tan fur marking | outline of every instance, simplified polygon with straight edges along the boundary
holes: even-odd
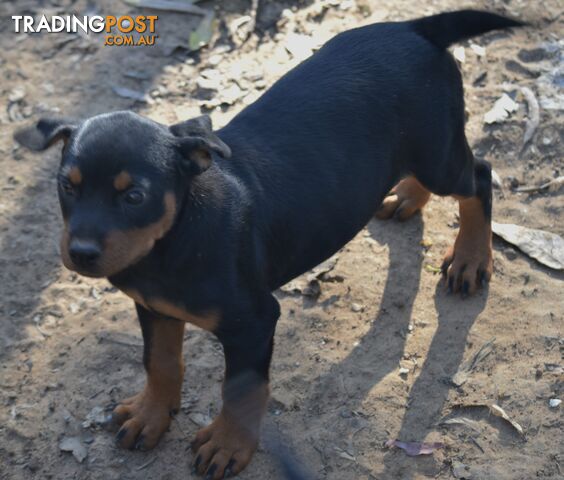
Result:
[[[141,295],[139,291],[132,289],[126,289],[122,288],[121,291],[126,295],[132,299],[138,304],[142,306],[147,309],[148,309],[148,307],[146,303],[144,298]]]
[[[71,183],[75,186],[77,186],[81,184],[83,179],[82,174],[80,170],[77,166],[74,166],[69,169],[68,174],[68,178]]]
[[[213,456],[213,463],[217,465],[217,469],[213,478],[214,480],[223,478],[224,471],[232,458],[234,462],[231,474],[236,475],[248,465],[257,447],[261,422],[266,410],[269,394],[268,384],[264,383],[233,403],[225,403],[218,417],[208,426],[198,431],[191,448],[201,459],[198,472],[203,475]],[[215,452],[221,452],[220,456]]]
[[[154,447],[162,435],[168,428],[171,419],[170,414],[180,408],[181,394],[181,388],[184,371],[184,366],[182,354],[182,345],[185,322],[162,318],[156,318],[151,321],[151,330],[148,362],[147,369],[147,380],[144,390],[132,397],[121,402],[113,412],[115,421],[123,426],[126,432],[120,442],[122,446],[129,448],[133,446],[139,433],[143,431],[143,441],[141,448],[145,450]]]
[[[400,220],[406,220],[424,207],[430,197],[430,193],[414,176],[409,176],[402,180],[394,187],[383,201],[375,216],[382,220],[391,218],[392,216]]]
[[[476,197],[467,198],[458,196],[453,196],[459,201],[460,227],[454,246],[450,248],[445,257],[443,268],[447,277],[447,286],[451,285],[454,292],[461,290],[466,283],[468,289],[467,293],[472,294],[480,284],[489,281],[493,272],[491,223],[485,216],[481,200]]]
[[[179,306],[165,299],[157,297],[145,299],[137,290],[129,289],[122,289],[123,292],[137,303],[141,305],[147,309],[164,316],[173,318],[182,321],[190,323],[203,329],[209,331],[214,331],[219,323],[219,315],[215,312],[198,315],[194,314]]]
[[[113,184],[114,188],[118,191],[123,191],[127,189],[132,183],[132,179],[130,175],[127,171],[121,171],[114,179]]]
[[[219,321],[219,315],[216,313],[209,313],[205,315],[195,315],[181,307],[161,298],[152,298],[148,300],[148,305],[150,309],[163,315],[185,321],[208,331],[214,331],[218,325]]]

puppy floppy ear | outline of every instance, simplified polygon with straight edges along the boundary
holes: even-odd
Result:
[[[232,155],[230,149],[213,131],[210,116],[204,115],[178,124],[173,125],[169,128],[172,134],[178,138],[177,146],[184,159],[182,166],[190,173],[195,174],[199,174],[208,169],[212,161],[212,151],[224,158],[228,158]]]
[[[36,124],[31,126],[22,128],[14,133],[14,139],[23,146],[35,151],[42,151],[48,148],[57,142],[62,140],[66,143],[72,133],[76,128],[75,123],[69,119],[41,118]]]

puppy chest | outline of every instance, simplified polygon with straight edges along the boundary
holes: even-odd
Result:
[[[141,293],[141,291],[133,288],[120,288],[124,293],[135,301],[136,303],[153,312],[164,317],[170,317],[187,322],[209,331],[214,331],[219,323],[219,312],[215,310],[211,309],[201,312],[196,312],[189,309],[180,301],[176,299],[167,298],[166,296],[159,293],[154,294],[148,293]]]

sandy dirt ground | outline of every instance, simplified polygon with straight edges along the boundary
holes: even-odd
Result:
[[[186,368],[182,408],[157,448],[149,452],[118,450],[111,433],[87,419],[113,403],[138,391],[143,386],[142,341],[131,301],[104,281],[87,280],[61,268],[57,246],[61,225],[56,196],[57,148],[39,157],[19,148],[12,139],[12,131],[44,113],[83,117],[106,111],[129,108],[166,123],[207,112],[220,127],[298,61],[306,46],[319,44],[341,30],[376,21],[400,20],[464,6],[491,9],[533,21],[535,26],[512,32],[494,32],[464,44],[466,57],[462,65],[468,114],[467,134],[476,156],[491,161],[504,186],[494,192],[494,219],[564,234],[564,192],[516,193],[514,186],[539,184],[563,174],[562,73],[553,75],[563,56],[563,9],[559,0],[458,2],[450,0],[263,1],[255,33],[242,47],[231,40],[232,23],[248,13],[250,1],[200,2],[204,8],[216,8],[220,24],[211,47],[190,55],[184,47],[199,17],[159,12],[159,44],[152,48],[112,48],[76,35],[15,35],[8,15],[48,13],[108,14],[141,13],[124,3],[101,0],[20,1],[0,4],[0,236],[0,479],[191,479],[189,443],[200,425],[219,412],[223,359],[220,345],[211,335],[189,326],[184,341]],[[550,408],[549,400],[563,397],[563,274],[542,266],[499,239],[494,240],[495,275],[488,290],[466,300],[446,295],[435,271],[457,231],[457,207],[452,199],[434,197],[423,213],[405,223],[372,221],[308,287],[311,275],[277,293],[282,305],[272,369],[272,399],[266,421],[267,439],[279,438],[293,449],[293,457],[320,479],[508,479],[564,478],[563,407]],[[263,441],[250,467],[240,475],[241,479],[280,479],[270,442]],[[530,87],[541,102],[540,124],[530,145],[521,153],[528,107],[519,87]],[[483,117],[505,90],[516,99],[519,109],[503,122],[485,127]],[[401,450],[383,446],[387,440],[443,442],[444,447],[427,456],[409,457]],[[78,441],[86,456],[81,462],[59,446],[70,438]],[[113,88],[124,87],[147,94],[141,101],[119,97]],[[522,428],[522,433],[487,407],[497,404]],[[479,358],[467,375],[460,375],[485,344],[485,358]]]

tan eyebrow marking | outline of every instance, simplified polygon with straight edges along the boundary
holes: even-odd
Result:
[[[128,188],[132,183],[132,179],[130,175],[127,171],[121,171],[114,179],[114,180],[113,184],[115,189],[119,191],[122,191]]]
[[[79,168],[75,166],[72,166],[68,172],[68,177],[71,183],[76,186],[80,185],[83,179],[82,174]]]

